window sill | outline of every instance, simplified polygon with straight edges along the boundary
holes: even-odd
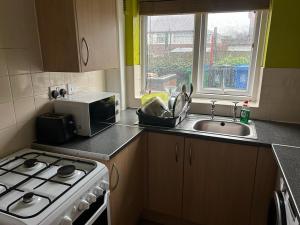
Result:
[[[192,98],[192,103],[195,104],[211,104],[211,100],[213,99],[203,98]],[[213,100],[216,100],[215,104],[217,105],[228,106],[232,106],[233,104],[233,100],[215,99]],[[259,106],[258,102],[256,101],[250,101],[249,103],[249,107],[254,108],[258,108]],[[243,101],[239,101],[239,106],[241,106]]]
[[[192,97],[192,104],[205,104],[210,105],[211,103],[212,98],[208,98]],[[217,105],[228,106],[232,106],[234,100],[227,100],[214,98],[214,100],[216,100],[215,104]],[[257,101],[250,101],[248,105],[249,107],[254,108],[258,108],[259,106],[259,102]],[[135,96],[136,101],[137,100],[140,100],[142,96],[143,95],[137,95],[139,96]],[[239,105],[237,106],[242,106],[243,100],[236,100],[234,101],[239,101]]]

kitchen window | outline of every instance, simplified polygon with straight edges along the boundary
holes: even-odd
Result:
[[[195,92],[194,97],[205,98],[236,99],[250,99],[255,100],[259,81],[259,70],[261,57],[263,50],[263,42],[266,19],[266,11],[245,11],[243,12],[207,13],[176,15],[146,16],[142,17],[142,68],[143,81],[142,85],[143,89],[142,92],[155,91],[167,91],[171,93],[181,90],[183,84],[193,83]],[[158,34],[165,39],[162,41],[153,41]]]

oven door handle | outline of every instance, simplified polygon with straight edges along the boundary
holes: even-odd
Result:
[[[95,221],[104,211],[108,206],[110,204],[108,204],[110,193],[110,191],[106,191],[106,193],[104,197],[104,202],[103,204],[95,213],[85,224],[86,225],[92,225]]]

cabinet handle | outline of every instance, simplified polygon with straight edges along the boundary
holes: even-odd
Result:
[[[189,150],[189,163],[191,167],[192,164],[192,146],[190,143]]]
[[[116,181],[115,185],[111,186],[111,191],[113,191],[117,188],[119,181],[120,177],[118,169],[115,163],[113,163],[110,176],[112,178],[113,171],[115,170],[116,172],[117,177],[117,181]]]
[[[85,38],[82,38],[81,45],[81,57],[84,65],[87,66],[89,59],[89,48],[87,42]],[[85,61],[82,54],[82,49],[84,44],[85,45],[87,52],[87,56]]]
[[[175,159],[177,163],[178,161],[178,143],[176,143],[175,150]]]

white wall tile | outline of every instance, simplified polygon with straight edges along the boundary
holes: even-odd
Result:
[[[6,51],[6,56],[8,68],[8,73],[11,75],[23,74],[27,74],[30,73],[30,68],[29,55],[28,50],[22,49],[11,49]]]
[[[51,72],[50,75],[50,84],[51,86],[60,85],[65,83],[64,80],[64,73],[58,73],[54,72],[56,73]]]
[[[49,112],[53,112],[54,108],[53,106],[53,102],[50,100],[49,99],[47,95],[42,95],[38,96],[35,96],[34,98],[36,110],[37,115],[38,115]]]
[[[90,87],[94,87],[95,89],[103,91],[106,90],[106,82],[105,71],[101,70],[102,71],[95,71],[87,73],[89,82],[88,86]]]
[[[64,82],[65,84],[72,83],[72,73],[64,73]]]
[[[33,96],[33,90],[31,76],[29,75],[17,75],[13,76],[10,76],[11,85],[13,97],[16,98],[28,97]]]
[[[0,129],[6,128],[11,126],[15,124],[16,122],[14,110],[13,103],[11,102],[6,102],[8,103],[4,103],[0,104]]]
[[[50,85],[50,78],[49,73],[45,72],[46,73],[39,73],[33,74],[31,75],[33,86],[34,95],[37,95],[48,94],[48,89]]]
[[[0,77],[0,103],[3,103],[8,102],[12,100],[11,90],[10,86],[9,77],[7,76],[2,76],[4,77]]]
[[[35,117],[35,109],[34,98],[32,97],[27,97],[29,98],[24,98],[15,100],[14,102],[14,106],[15,110],[16,118],[17,123],[24,122],[29,120]]]
[[[73,73],[72,76],[72,82],[75,86],[80,88],[81,87],[85,87],[89,86],[89,81],[88,74],[86,73]]]
[[[5,50],[0,49],[0,76],[7,75],[8,73],[7,64]]]

